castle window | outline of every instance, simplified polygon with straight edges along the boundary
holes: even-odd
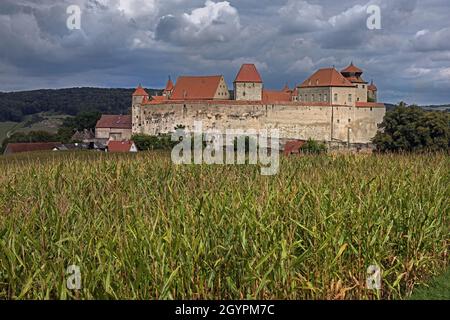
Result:
[[[370,107],[370,111],[373,111],[373,109],[374,108]]]
[[[327,99],[327,94],[324,94],[324,100],[322,101],[327,102],[328,98]]]
[[[337,123],[340,123],[340,121],[341,120],[337,119]]]
[[[352,94],[349,94],[348,97],[348,102],[352,102]]]
[[[351,121],[351,119],[348,119],[349,124]]]
[[[316,85],[318,85],[319,84],[319,80],[317,79],[316,81]]]
[[[362,88],[365,89],[365,85],[362,85]]]
[[[334,102],[338,102],[338,95],[336,92],[334,95]]]
[[[312,94],[311,99],[312,102],[316,101],[315,100],[315,94]]]

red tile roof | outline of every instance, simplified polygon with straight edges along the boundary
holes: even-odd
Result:
[[[324,69],[320,69],[307,79],[300,85],[301,88],[312,87],[354,87],[354,85],[349,81],[340,73],[334,68],[326,68]]]
[[[361,73],[362,75],[363,71],[357,67],[353,65],[353,61],[349,66],[341,71],[341,73]]]
[[[263,82],[261,77],[255,65],[253,64],[243,64],[240,69],[238,73],[234,82],[248,82],[261,83]]]
[[[96,128],[107,128],[126,129],[131,129],[132,127],[132,119],[131,115],[102,115],[100,119],[96,124]]]
[[[133,96],[149,96],[147,92],[143,89],[141,85],[139,85],[136,90],[133,94]]]
[[[145,103],[150,104],[152,103],[150,102],[159,102],[167,100],[167,97],[163,96],[154,96],[150,97],[153,98]]]
[[[306,144],[306,141],[302,140],[291,140],[293,141],[287,141],[284,147],[284,155],[288,155],[301,153],[300,152],[301,147]]]
[[[368,90],[373,91],[377,91],[377,87],[376,86],[373,82],[373,80],[369,86],[368,85]]]
[[[366,84],[367,82],[360,77],[352,76],[350,77],[346,77],[346,79],[353,83],[359,83]]]
[[[178,78],[176,83],[171,97],[169,98],[172,100],[213,100],[217,91],[222,78],[224,78],[220,75],[217,76],[182,76]]]
[[[169,77],[169,79],[166,85],[165,90],[166,91],[172,91],[174,87],[174,85],[171,79]]]
[[[288,102],[292,100],[292,94],[283,90],[284,91],[267,90],[263,90],[262,98],[263,102],[269,103],[282,102]]]
[[[4,152],[6,154],[11,154],[24,152],[41,151],[49,151],[62,144],[58,142],[39,142],[37,143],[9,143],[6,148]]]
[[[133,141],[109,141],[108,146],[107,144],[108,150],[108,152],[130,152],[131,149],[134,143]]]

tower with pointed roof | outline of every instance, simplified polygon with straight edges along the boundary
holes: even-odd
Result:
[[[132,133],[134,134],[143,132],[143,128],[141,126],[141,107],[143,103],[149,99],[149,95],[140,84],[136,89],[132,96]]]
[[[174,85],[172,81],[170,75],[169,77],[166,86],[163,92],[163,96],[169,98],[170,98],[174,89]]]
[[[377,102],[377,92],[378,90],[372,79],[370,86],[369,84],[368,89],[368,102]]]
[[[235,100],[254,101],[262,101],[263,86],[263,82],[261,77],[255,65],[253,64],[243,64],[240,69],[238,73],[234,82],[234,94]]]
[[[351,62],[349,66],[341,71],[341,74],[354,85],[355,85],[356,89],[356,102],[367,102],[368,88],[368,83],[362,79],[363,70],[357,67]]]

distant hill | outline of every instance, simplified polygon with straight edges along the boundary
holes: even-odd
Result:
[[[422,106],[418,106],[420,107],[427,110],[436,111],[450,111],[450,104],[445,104],[447,105],[434,105]],[[396,107],[398,105],[389,103],[384,103],[386,107],[387,110],[390,110]]]
[[[75,115],[83,111],[98,111],[103,113],[118,114],[123,114],[128,113],[131,106],[131,99],[134,89],[112,89],[90,88],[68,88],[70,89],[43,90],[39,90],[16,92],[0,93],[0,122],[8,121],[21,122],[28,115],[51,111],[57,113],[71,115]],[[161,94],[161,90],[149,89],[147,91],[150,95]]]

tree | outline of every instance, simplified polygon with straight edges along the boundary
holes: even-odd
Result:
[[[380,127],[383,131],[378,132],[373,141],[379,151],[383,152],[392,151],[396,152],[403,151],[412,152],[448,150],[450,143],[450,116],[448,113],[436,111],[426,111],[416,106],[407,107],[403,102],[399,106],[387,112]]]
[[[132,139],[136,145],[139,151],[158,150],[168,150],[172,149],[177,142],[171,142],[171,136],[169,135],[152,136],[144,134],[137,134],[132,136]]]
[[[327,148],[325,144],[315,141],[311,139],[307,139],[309,140],[301,147],[301,151],[304,153],[311,154],[318,154],[325,153],[327,150]]]
[[[65,119],[62,126],[67,128],[71,128],[75,130],[81,131],[85,129],[95,129],[96,124],[99,119],[100,119],[101,115],[101,113],[97,111],[91,111],[87,112],[81,112],[74,117],[68,118]]]

